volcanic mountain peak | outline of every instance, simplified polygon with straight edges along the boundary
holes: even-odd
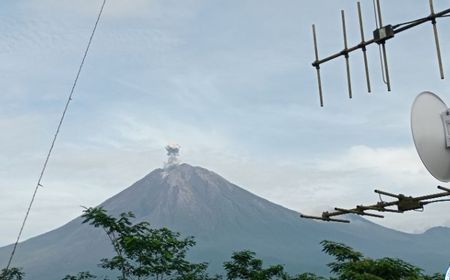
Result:
[[[205,169],[198,167],[194,167],[188,164],[184,163],[182,164],[169,166],[161,170],[161,168],[155,171],[160,172],[161,176],[164,180],[169,186],[184,186],[191,181],[193,176],[198,176],[203,179],[207,179],[214,175],[219,176]]]
[[[172,198],[183,196],[198,197],[211,199],[220,197],[224,195],[224,193],[246,191],[232,184],[216,173],[200,167],[195,167],[185,163],[181,164],[175,165],[161,169],[157,169],[152,172],[141,180],[143,184],[150,188],[161,188],[161,191],[170,193]],[[135,185],[140,184],[139,180]],[[182,199],[187,199],[187,197],[182,197]]]
[[[258,209],[263,205],[262,201],[268,202],[230,183],[215,173],[200,167],[196,167],[186,164],[181,164],[155,170],[120,193],[106,201],[101,205],[117,214],[126,209],[135,213],[138,219],[148,219],[159,225],[172,226],[176,227],[187,222],[195,217],[198,218],[197,227],[202,226],[209,228],[222,223],[224,219],[234,220],[238,216],[254,213],[254,208]]]

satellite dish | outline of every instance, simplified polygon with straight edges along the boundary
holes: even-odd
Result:
[[[411,113],[411,129],[416,149],[423,163],[432,176],[443,182],[450,182],[450,137],[449,133],[450,127],[450,111],[444,102],[436,95],[430,92],[421,92],[416,98],[412,106]]]

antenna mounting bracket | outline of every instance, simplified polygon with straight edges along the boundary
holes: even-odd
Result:
[[[387,40],[394,37],[395,31],[394,33],[394,29],[392,25],[387,25],[373,31],[373,33],[374,41],[378,44],[382,44]]]
[[[446,141],[446,147],[449,148],[450,148],[450,109],[447,109],[447,110],[440,114],[443,122],[444,129]]]
[[[423,207],[423,205],[419,199],[408,196],[408,197],[403,195],[399,195],[398,204],[398,210],[402,212],[407,211],[419,209]]]

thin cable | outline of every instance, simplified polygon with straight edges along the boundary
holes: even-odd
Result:
[[[440,200],[435,200],[423,202],[424,204],[428,204],[440,202],[450,202],[450,199],[438,199]]]
[[[405,22],[393,25],[393,29],[395,29],[402,26],[423,21],[429,19],[429,17],[423,17],[418,19]],[[444,15],[436,16],[436,18],[450,17],[450,15],[446,14],[448,15]]]
[[[401,23],[393,25],[393,27],[392,25],[393,29],[395,29],[404,25],[406,25],[419,22],[424,20],[428,18],[426,17],[422,17],[424,18],[421,18],[414,20]]]
[[[52,153],[56,140],[58,136],[71,100],[79,78],[81,72],[86,58],[94,36],[105,5],[107,0],[103,0],[103,2],[90,37],[78,70],[76,77],[74,81],[69,95],[62,114],[49,150],[42,168],[40,175],[30,202],[25,216],[23,221],[17,238],[12,251],[7,265],[6,270],[8,270],[15,254],[16,250],[18,244],[33,204],[37,193],[38,189],[43,186],[41,182],[47,167],[48,162]]]

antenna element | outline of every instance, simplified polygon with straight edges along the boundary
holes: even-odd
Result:
[[[431,22],[435,41],[438,64],[441,79],[444,79],[444,73],[441,53],[437,28],[437,19],[450,16],[450,8],[436,13],[434,11],[433,0],[429,0],[430,11],[430,15],[404,23],[383,25],[381,10],[380,0],[374,0],[374,9],[376,20],[376,28],[373,32],[373,38],[367,41],[365,39],[363,27],[363,22],[360,2],[357,2],[357,7],[361,39],[359,44],[349,47],[347,41],[347,34],[344,11],[341,9],[341,15],[344,43],[344,49],[325,58],[319,59],[317,41],[316,29],[314,24],[312,25],[314,44],[315,60],[311,65],[316,68],[319,92],[320,106],[323,107],[323,93],[320,72],[320,65],[324,63],[335,59],[341,56],[345,57],[346,64],[347,82],[349,98],[353,97],[352,90],[350,73],[349,56],[351,52],[361,49],[363,53],[365,74],[366,74],[367,90],[370,94],[371,88],[366,46],[376,43],[378,45],[380,53],[380,60],[382,67],[383,80],[387,86],[387,91],[391,92],[391,84],[387,57],[386,42],[391,39],[397,34],[427,22]]]

